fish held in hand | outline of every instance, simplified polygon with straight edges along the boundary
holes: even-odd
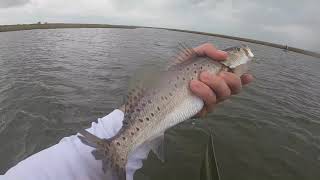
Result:
[[[101,139],[84,130],[79,133],[83,136],[79,136],[82,142],[95,148],[92,153],[97,160],[102,160],[103,166],[103,170],[110,169],[115,179],[122,180],[126,180],[126,165],[131,153],[136,149],[143,144],[148,143],[152,144],[156,140],[162,137],[166,130],[192,117],[201,111],[204,105],[203,100],[193,94],[188,87],[191,80],[198,79],[200,73],[204,71],[215,74],[224,71],[232,72],[239,76],[245,73],[248,69],[248,63],[253,58],[253,54],[249,47],[243,46],[229,48],[225,50],[228,54],[228,58],[224,61],[215,61],[207,57],[199,56],[193,49],[182,46],[182,50],[176,58],[177,63],[171,66],[166,70],[157,75],[157,77],[147,83],[143,81],[137,82],[137,88],[133,89],[128,93],[127,100],[125,107],[125,116],[123,122],[123,126],[115,136],[109,139]],[[158,154],[156,146],[153,150]]]

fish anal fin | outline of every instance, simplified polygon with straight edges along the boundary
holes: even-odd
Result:
[[[155,154],[158,158],[160,160],[163,162],[165,162],[165,158],[164,145],[164,134],[161,135],[155,139],[151,141],[151,149]]]

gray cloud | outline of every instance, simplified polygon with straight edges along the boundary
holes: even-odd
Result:
[[[320,29],[320,12],[318,8],[320,4],[319,0],[285,0],[281,1],[275,0],[178,0],[141,0],[137,1],[127,0],[52,0],[33,0],[29,5],[18,8],[0,9],[0,24],[29,23],[33,23],[38,21],[59,22],[104,23],[165,27],[186,29],[216,33],[245,37],[274,42],[317,51],[320,51],[320,43],[318,36]],[[13,4],[18,5],[22,5],[28,2],[28,0],[5,1],[1,0],[0,7],[12,7]]]
[[[315,0],[307,0],[303,2],[295,0],[289,1],[278,1],[274,0],[264,1],[248,1],[244,4],[244,0],[240,0],[235,3],[235,8],[239,8],[240,10],[234,13],[234,16],[240,19],[243,25],[241,27],[252,34],[256,34],[255,38],[267,41],[271,41],[284,44],[288,44],[292,46],[319,51],[320,45],[318,34],[320,30],[320,12],[317,7],[318,7],[320,3]],[[251,8],[242,8],[248,3],[252,4]]]
[[[0,3],[0,8],[6,8],[20,6],[27,4],[27,3],[31,1],[29,0],[1,0]]]

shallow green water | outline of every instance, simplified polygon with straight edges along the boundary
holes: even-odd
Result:
[[[55,30],[38,30],[0,33],[0,173],[4,173],[7,169],[28,156],[58,142],[61,138],[75,133],[81,128],[89,126],[90,122],[107,114],[122,103],[129,77],[144,64],[156,64],[172,56],[179,41],[194,46],[207,42],[215,43],[221,49],[240,44],[238,41],[200,35],[149,29],[57,29]],[[319,59],[260,45],[249,44],[256,56],[257,61],[250,70],[256,78],[255,82],[243,90],[241,94],[236,96],[220,105],[214,113],[203,119],[192,119],[168,131],[166,135],[167,162],[162,164],[151,154],[141,170],[136,173],[136,179],[199,179],[201,159],[207,139],[206,133],[214,133],[214,141],[221,171],[221,177],[225,180],[241,179],[245,180],[266,179],[292,180],[299,179],[318,179],[320,175],[320,71],[320,63]]]

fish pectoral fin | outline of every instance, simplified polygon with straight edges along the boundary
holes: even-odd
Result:
[[[151,149],[162,163],[163,162],[165,161],[164,146],[164,134],[162,134],[162,135],[153,140],[152,139],[151,145]]]

